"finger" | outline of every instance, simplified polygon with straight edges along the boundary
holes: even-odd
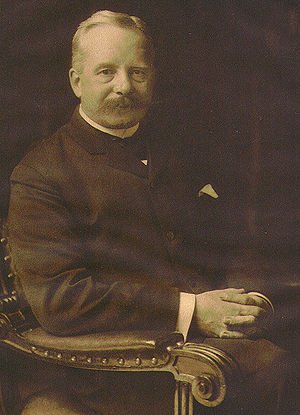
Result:
[[[267,310],[272,310],[272,303],[268,302],[267,300],[260,296],[256,295],[256,293],[250,293],[252,292],[248,293],[248,296],[254,300],[255,302],[256,303],[252,305],[256,305]]]
[[[236,326],[234,325],[243,326],[249,326],[254,324],[256,319],[253,315],[247,316],[235,316],[225,317],[223,320],[224,324],[228,325],[229,326]]]
[[[236,303],[244,305],[248,305],[261,306],[262,302],[263,301],[257,301],[258,297],[251,296],[245,293],[227,292],[229,293],[220,294],[220,298],[224,301]]]
[[[245,338],[247,334],[236,331],[230,331],[224,330],[220,332],[220,338],[225,339],[238,339]]]
[[[261,317],[265,315],[266,314],[266,310],[260,307],[248,305],[241,305],[238,314],[240,316],[248,316]]]
[[[222,292],[224,292],[224,294],[229,293],[245,293],[245,289],[243,288],[227,288],[223,290],[219,290]]]

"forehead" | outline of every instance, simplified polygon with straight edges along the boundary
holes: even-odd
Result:
[[[82,51],[86,56],[86,59],[92,63],[92,61],[100,61],[108,63],[110,62],[115,63],[122,62],[133,63],[137,61],[147,61],[146,40],[144,35],[136,29],[124,28],[113,25],[103,24],[102,25],[96,26],[87,31],[80,39],[80,47]]]

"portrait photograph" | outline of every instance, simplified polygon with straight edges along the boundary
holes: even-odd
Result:
[[[297,142],[299,123],[299,6],[297,0],[65,0],[1,0],[0,9],[2,47],[0,166],[0,221],[1,225],[0,296],[0,415],[297,415],[300,410],[300,310],[298,169]]]

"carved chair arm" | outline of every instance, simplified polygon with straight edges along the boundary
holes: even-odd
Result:
[[[182,335],[178,333],[167,333],[148,331],[99,333],[69,337],[60,337],[49,334],[39,327],[19,332],[8,322],[9,328],[6,332],[6,337],[1,340],[2,344],[36,358],[61,365],[92,370],[121,371],[163,371],[172,373],[177,385],[175,397],[175,405],[182,406],[184,401],[184,411],[189,407],[188,401],[193,397],[202,405],[212,407],[219,405],[225,398],[226,393],[230,392],[231,386],[238,373],[238,368],[234,361],[223,352],[217,349],[197,342],[184,344]],[[1,319],[9,321],[2,313]],[[181,412],[176,413],[193,413],[190,412]]]

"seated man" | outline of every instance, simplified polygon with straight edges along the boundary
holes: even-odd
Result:
[[[143,22],[135,17],[102,10],[81,23],[73,39],[73,60],[70,75],[71,86],[80,103],[70,122],[30,151],[15,169],[11,177],[11,196],[8,223],[12,265],[24,297],[41,326],[46,330],[57,335],[74,335],[83,333],[160,328],[168,332],[178,330],[186,337],[189,332],[230,353],[239,363],[245,376],[243,392],[233,403],[227,402],[231,414],[284,414],[281,404],[284,388],[285,352],[266,340],[250,340],[254,336],[259,337],[273,308],[271,301],[255,287],[246,293],[243,283],[236,288],[226,285],[226,270],[219,260],[221,247],[214,235],[214,214],[222,216],[222,208],[216,202],[222,191],[209,182],[198,183],[187,176],[179,154],[168,138],[154,126],[148,127],[142,122],[151,104],[155,76],[153,43]],[[42,391],[27,400],[23,414],[125,414],[137,413],[166,414],[172,411],[171,405],[163,409],[146,398],[130,398],[131,380],[136,394],[142,379],[149,383],[146,389],[154,395],[162,392],[153,378],[121,374],[112,399],[104,386],[112,382],[107,375],[80,374],[80,380],[73,378],[67,385],[68,393],[51,386],[52,390]]]

